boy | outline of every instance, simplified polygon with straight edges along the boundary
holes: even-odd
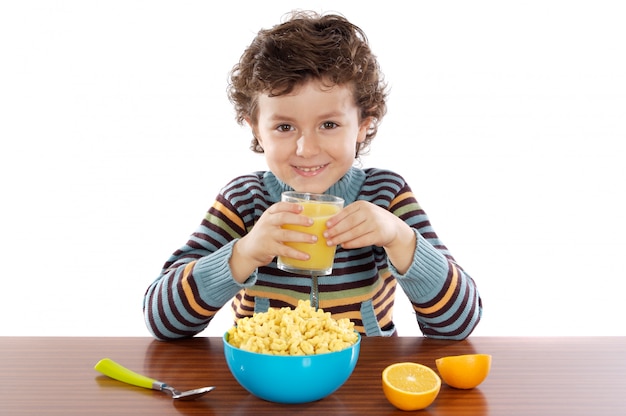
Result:
[[[249,125],[253,136],[251,150],[264,154],[269,170],[235,178],[222,189],[200,225],[185,246],[176,251],[165,264],[160,275],[147,290],[144,302],[144,313],[148,328],[156,338],[166,340],[194,336],[205,328],[219,309],[231,300],[235,318],[265,311],[270,307],[296,306],[299,299],[309,299],[311,278],[281,271],[275,266],[278,255],[306,261],[307,255],[288,246],[283,242],[314,242],[314,235],[281,228],[285,224],[311,225],[311,219],[301,214],[301,206],[280,201],[281,192],[289,190],[337,195],[345,200],[345,208],[327,222],[325,236],[328,245],[338,245],[332,275],[319,277],[320,307],[337,319],[349,318],[361,334],[371,336],[394,335],[393,308],[397,283],[404,290],[412,304],[421,330],[428,338],[465,339],[480,321],[482,306],[474,281],[460,267],[439,239],[403,178],[394,172],[377,169],[358,169],[352,165],[371,142],[386,111],[386,88],[376,59],[370,50],[365,33],[341,16],[297,11],[286,21],[268,30],[261,30],[231,72],[229,96],[236,109],[237,121]]]

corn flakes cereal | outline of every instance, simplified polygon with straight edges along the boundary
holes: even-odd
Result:
[[[239,319],[234,327],[228,330],[228,342],[232,345],[243,350],[259,353],[275,355],[311,355],[339,351],[355,344],[358,339],[358,335],[354,330],[354,323],[346,318],[335,320],[329,312],[325,312],[321,309],[316,310],[311,306],[309,301],[300,300],[294,310],[287,307],[279,308],[270,308],[267,312],[257,313],[252,316]]]

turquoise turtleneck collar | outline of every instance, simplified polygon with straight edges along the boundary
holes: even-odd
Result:
[[[356,201],[362,186],[366,178],[366,174],[363,170],[353,166],[348,171],[339,181],[334,184],[324,193],[337,196],[343,198],[346,206]],[[281,193],[285,191],[290,191],[294,189],[289,186],[276,177],[271,171],[266,171],[263,176],[264,183],[269,194],[272,202],[276,202],[280,200]]]

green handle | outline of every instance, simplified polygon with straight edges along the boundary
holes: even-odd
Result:
[[[163,383],[148,377],[134,372],[128,369],[114,361],[108,358],[104,358],[97,363],[94,368],[97,371],[111,378],[136,386],[150,389],[161,390]]]

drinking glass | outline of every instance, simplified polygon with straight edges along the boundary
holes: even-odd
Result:
[[[323,233],[326,229],[325,222],[343,208],[344,199],[331,195],[288,191],[282,193],[281,200],[300,204],[303,208],[302,214],[312,218],[314,222],[312,226],[304,226],[289,224],[283,225],[283,228],[314,234],[318,237],[316,243],[290,242],[283,243],[310,255],[309,260],[300,260],[282,256],[278,257],[277,264],[279,269],[296,274],[312,276],[312,286],[311,303],[317,310],[318,306],[318,297],[317,280],[318,276],[328,275],[332,273],[333,264],[336,246],[327,246]]]

